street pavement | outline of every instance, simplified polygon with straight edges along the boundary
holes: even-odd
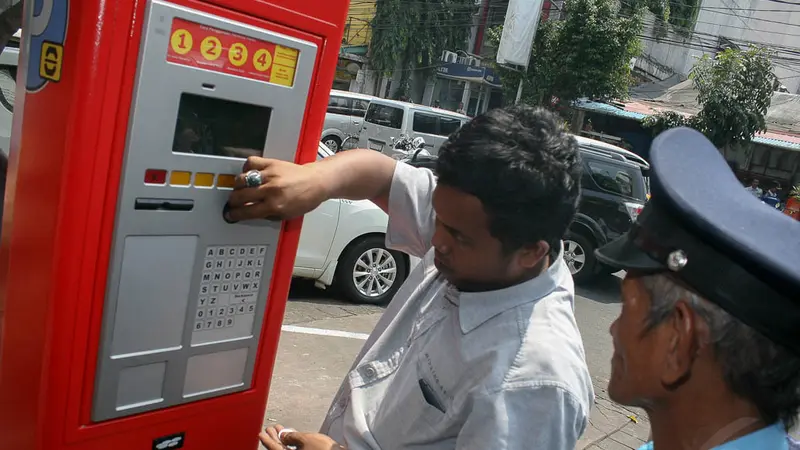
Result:
[[[309,283],[295,282],[289,299],[264,424],[269,425],[276,423],[305,431],[316,431],[321,424],[330,402],[368,334],[377,322],[383,308],[375,306],[350,304],[338,299],[336,294],[315,289]],[[608,399],[606,388],[610,372],[610,361],[613,350],[608,328],[620,311],[618,276],[609,276],[586,288],[578,288],[576,300],[576,318],[582,334],[588,363],[594,382],[596,400],[587,429],[576,449],[599,450],[638,449],[647,439],[650,425],[642,411],[621,407]]]

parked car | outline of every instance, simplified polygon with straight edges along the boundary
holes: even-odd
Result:
[[[20,31],[17,31],[9,41],[6,46],[0,54],[0,152],[8,156],[9,151],[12,121],[15,99],[17,68],[19,56],[19,47]]]
[[[628,231],[647,201],[648,189],[645,174],[650,167],[646,160],[627,150],[599,141],[578,136],[574,136],[578,142],[583,166],[582,185],[582,195],[577,214],[563,240],[564,246],[564,257],[576,283],[582,284],[591,281],[599,274],[610,273],[612,269],[604,266],[595,259],[594,250]],[[422,155],[415,158],[409,158],[402,161],[416,167],[424,167],[435,171],[436,155]]]
[[[318,287],[335,286],[348,300],[359,303],[381,304],[390,301],[419,259],[397,251],[389,250],[385,247],[385,237],[389,216],[371,201],[357,201],[333,199],[327,201],[305,216],[293,273],[293,277],[312,279]],[[318,160],[332,155],[333,151],[320,142],[318,154]]]
[[[324,144],[335,153],[339,151],[348,136],[358,136],[369,104],[374,97],[347,91],[332,90],[330,96],[321,139]],[[357,142],[357,138],[352,140]]]
[[[370,103],[359,134],[359,147],[375,150],[393,156],[392,139],[400,139],[402,135],[410,138],[421,137],[426,141],[426,148],[431,154],[436,154],[439,148],[449,136],[470,120],[468,116],[445,110],[421,105],[385,99],[375,98]]]

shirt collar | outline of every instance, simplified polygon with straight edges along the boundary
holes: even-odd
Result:
[[[473,330],[488,320],[505,311],[520,305],[538,300],[553,292],[560,285],[565,285],[565,276],[568,280],[569,291],[573,290],[572,278],[563,258],[563,242],[558,255],[546,271],[534,278],[519,284],[495,291],[475,292],[458,292],[459,318],[462,332],[466,334]]]
[[[744,436],[740,438],[717,447],[713,450],[735,450],[778,449],[788,449],[788,444],[787,435],[783,426],[780,422]]]

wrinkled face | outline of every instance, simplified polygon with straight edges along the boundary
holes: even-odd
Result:
[[[648,400],[661,390],[661,369],[665,351],[663,339],[660,332],[660,325],[645,333],[651,302],[649,294],[639,279],[628,275],[622,283],[621,295],[622,299],[622,309],[619,316],[610,327],[614,348],[614,352],[611,363],[612,369],[608,389],[610,398],[619,403],[631,406],[645,406]]]
[[[530,249],[522,249],[512,252],[504,252],[501,242],[490,233],[490,219],[484,210],[481,201],[476,197],[440,183],[435,190],[433,198],[433,207],[436,213],[436,227],[433,239],[436,266],[446,279],[462,291],[480,291],[491,290],[509,286],[524,278],[526,274],[540,263],[547,251],[547,245],[543,243]]]

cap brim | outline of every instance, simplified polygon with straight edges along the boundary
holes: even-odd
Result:
[[[666,270],[665,266],[651,257],[634,245],[627,233],[619,238],[595,250],[595,254],[598,261],[605,265],[618,270],[650,272],[656,272]]]

